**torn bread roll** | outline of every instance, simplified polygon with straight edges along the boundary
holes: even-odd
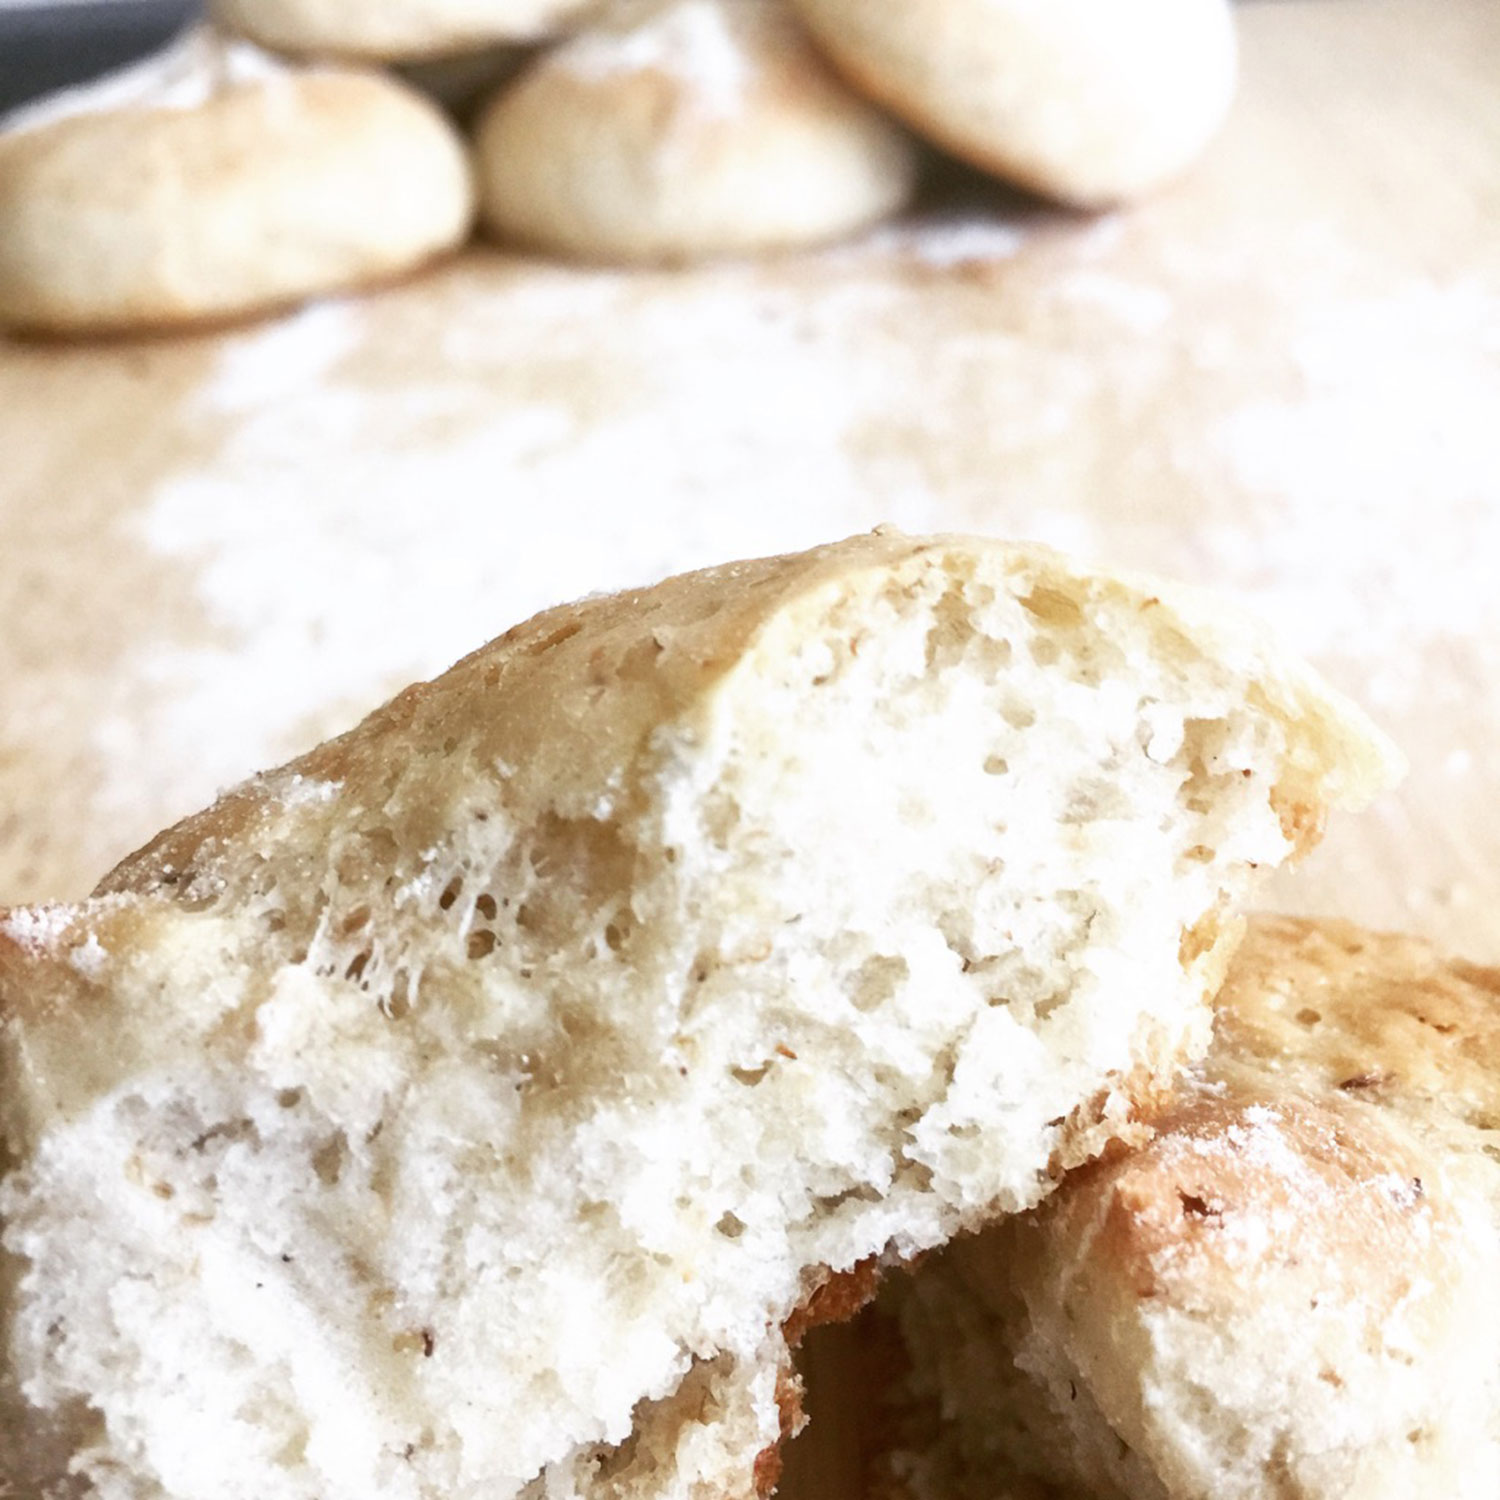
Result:
[[[1250,627],[1199,596],[1082,568],[1044,549],[878,533],[799,555],[731,565],[543,613],[290,766],[248,782],[125,861],[83,905],[11,911],[0,923],[0,1107],[7,1421],[30,1436],[0,1457],[45,1493],[61,1453],[79,1485],[109,1500],[373,1500],[377,1497],[748,1497],[769,1483],[777,1441],[797,1420],[789,1347],[809,1319],[850,1310],[877,1267],[1040,1200],[1056,1172],[1137,1131],[1137,1110],[1207,1038],[1208,1011],[1237,929],[1229,909],[1268,870],[1315,840],[1328,806],[1361,803],[1391,775],[1391,756],[1361,716]]]
[[[1033,1494],[1083,1500],[1255,1500],[1274,1494],[1313,1500],[1491,1499],[1500,1486],[1500,971],[1445,959],[1417,939],[1371,933],[1345,923],[1255,919],[1223,991],[1214,1047],[1200,1075],[1160,1120],[1152,1143],[1080,1169],[1038,1212],[996,1227],[928,1261],[906,1289],[903,1318],[929,1423],[894,1466],[908,1500],[1025,1500]]]
[[[1200,155],[1225,118],[1234,93],[1236,66],[1235,23],[1227,0],[856,0],[789,0],[830,56],[858,89],[884,105],[923,136],[983,170],[1077,207],[1096,208],[1135,199],[1178,176]]]
[[[668,263],[822,243],[848,236],[898,211],[908,201],[916,180],[917,149],[901,128],[848,90],[809,43],[799,21],[777,0],[637,0],[620,6],[536,61],[518,81],[501,91],[479,122],[476,137],[483,219],[495,237],[585,260]]]
[[[254,48],[198,27],[160,56],[92,86],[48,100],[6,120],[0,140],[0,324],[59,334],[133,331],[231,319],[390,278],[462,242],[473,218],[473,184],[466,146],[438,109],[396,79],[359,70],[290,67]]]

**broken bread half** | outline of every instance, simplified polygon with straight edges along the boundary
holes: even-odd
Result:
[[[1075,1172],[1041,1208],[948,1248],[901,1288],[921,1426],[887,1465],[903,1478],[896,1492],[920,1500],[1259,1500],[1263,1497],[1488,1500],[1500,1492],[1500,971],[1445,958],[1419,939],[1368,932],[1346,923],[1256,918],[1230,970],[1212,1051],[1140,1150],[1116,1152]]]
[[[1208,1007],[1237,932],[1229,908],[1265,872],[1314,840],[1328,806],[1362,802],[1391,775],[1392,758],[1362,717],[1248,626],[1199,597],[1082,568],[1044,549],[877,533],[801,555],[730,565],[543,613],[289,766],[250,781],[127,859],[87,902],[0,917],[0,981],[5,1477],[27,1497],[92,1493],[110,1500],[540,1500],[747,1497],[773,1482],[775,1444],[798,1421],[788,1345],[811,1318],[851,1308],[876,1267],[1040,1200],[1057,1172],[1135,1129],[1136,1106],[1208,1039]]]

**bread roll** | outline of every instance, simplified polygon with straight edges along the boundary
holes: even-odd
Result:
[[[848,91],[809,45],[797,20],[776,0],[639,0],[618,9],[539,59],[515,85],[502,90],[480,122],[477,137],[483,218],[496,237],[588,260],[670,262],[807,245],[844,237],[898,210],[910,196],[917,168],[914,147],[898,127]]]
[[[499,42],[532,42],[551,36],[562,26],[588,10],[598,0],[209,0],[209,11],[220,26],[283,53],[389,62],[442,57]]]
[[[948,1251],[913,1278],[904,1318],[922,1387],[947,1419],[942,1434],[906,1463],[906,1495],[964,1500],[1017,1500],[1017,1470],[1071,1500],[1260,1500],[1274,1493],[1306,1500],[1491,1500],[1500,1487],[1500,972],[1442,958],[1423,942],[1333,923],[1257,919],[1224,987],[1214,1049],[1197,1081],[1160,1120],[1151,1145],[1081,1169],[1037,1212]]]
[[[263,53],[200,28],[157,60],[14,117],[0,138],[0,323],[51,333],[127,331],[238,317],[393,276],[463,241],[474,213],[472,179],[465,146],[439,111],[406,86],[382,75],[346,70],[288,68]]]
[[[1328,805],[1360,802],[1391,773],[1390,756],[1360,716],[1243,624],[1197,597],[1082,569],[1041,548],[879,534],[795,556],[732,565],[542,613],[300,760],[238,788],[125,861],[86,903],[0,916],[0,1208],[9,1421],[27,1438],[0,1447],[0,1477],[46,1487],[59,1452],[103,1500],[384,1500],[388,1497],[747,1497],[770,1484],[777,1439],[797,1421],[789,1349],[808,1322],[856,1306],[879,1268],[1040,1199],[1056,1172],[1137,1131],[1136,1110],[1206,1038],[1207,1007],[1237,930],[1228,908],[1266,871],[1315,840]]]
[[[1235,41],[1229,0],[791,0],[794,7],[851,81],[926,137],[975,165],[1052,198],[1081,207],[1098,207],[1137,198],[1175,177],[1196,159],[1224,119],[1235,88]]]

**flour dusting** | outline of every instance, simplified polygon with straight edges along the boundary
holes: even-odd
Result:
[[[1216,572],[1231,574],[1247,592],[1273,600],[1279,621],[1304,650],[1367,661],[1371,668],[1369,695],[1378,707],[1403,706],[1424,690],[1426,643],[1443,635],[1493,649],[1500,640],[1500,591],[1493,583],[1500,551],[1500,464],[1494,421],[1500,402],[1500,300],[1463,284],[1448,289],[1418,284],[1400,296],[1327,305],[1316,309],[1292,347],[1304,389],[1295,399],[1251,401],[1225,417],[1211,438],[1252,507],[1241,526],[1219,522],[1201,533]],[[1409,524],[1423,514],[1430,524]]]
[[[49,904],[12,909],[0,916],[0,933],[35,955],[41,955],[54,947],[68,929],[76,913],[76,907],[63,904]]]
[[[245,335],[229,338],[199,399],[204,407],[218,413],[239,414],[298,398],[314,398],[327,389],[337,367],[358,345],[361,335],[357,304],[330,298],[316,302]]]
[[[363,331],[358,306],[331,303],[228,337],[195,404],[195,420],[222,425],[226,436],[211,465],[167,480],[134,525],[152,553],[189,562],[214,638],[205,644],[144,644],[102,702],[94,739],[109,775],[100,797],[101,815],[122,819],[145,783],[180,787],[185,811],[259,766],[272,764],[343,728],[406,682],[429,676],[538,609],[587,592],[648,582],[671,571],[814,543],[888,519],[918,531],[936,523],[930,492],[900,484],[875,500],[847,446],[863,410],[895,401],[901,371],[862,368],[849,355],[850,333],[879,315],[890,293],[858,279],[832,293],[810,320],[800,302],[737,270],[681,282],[643,304],[629,275],[543,270],[467,307],[445,332],[441,377],[366,384],[356,373]],[[602,366],[637,371],[600,393],[576,382],[577,345]],[[528,369],[532,398],[495,404],[482,378]]]
[[[739,110],[755,66],[725,6],[745,4],[745,0],[670,0],[666,5],[647,6],[636,21],[631,10],[624,11],[622,21],[581,32],[559,49],[549,61],[577,78],[605,82],[636,73],[660,73],[677,82],[694,104],[708,114],[727,115]]]
[[[1011,255],[1021,230],[949,223],[926,232],[911,227],[809,262],[827,269],[813,293],[752,267],[718,268],[675,279],[541,267],[465,287],[460,312],[439,329],[440,356],[405,357],[371,346],[368,305],[333,302],[227,337],[187,419],[223,429],[213,462],[164,482],[133,524],[153,554],[189,563],[214,636],[206,643],[145,642],[101,696],[94,740],[108,773],[99,816],[123,819],[146,785],[179,788],[182,812],[257,767],[285,759],[546,604],[733,557],[796,548],[890,520],[914,530],[970,525],[1130,562],[1132,534],[1094,503],[1010,480],[1034,447],[1072,454],[1079,422],[1153,370],[1172,338],[1195,340],[1151,287],[1100,279],[1089,258],[1053,277],[1044,295],[1118,342],[1114,355],[1040,364],[1004,319],[926,337],[923,285],[891,278],[891,263]],[[1453,368],[1451,323],[1500,337],[1500,304],[1469,289],[1416,288],[1403,298],[1313,307],[1292,343],[1303,394],[1233,407],[1203,433],[1191,461],[1213,485],[1214,464],[1227,468],[1246,502],[1153,538],[1147,564],[1236,591],[1305,651],[1368,665],[1376,702],[1414,702],[1428,641],[1447,634],[1500,642],[1500,594],[1490,582],[1500,547],[1500,495],[1487,416],[1500,408],[1500,374],[1481,359]],[[986,405],[1029,412],[1026,428],[999,421],[990,471],[944,469],[944,457],[985,437]],[[1426,504],[1450,519],[1414,534],[1405,517]],[[378,357],[401,373],[370,373]]]
[[[90,932],[83,943],[72,948],[68,955],[68,963],[77,972],[89,979],[95,979],[101,974],[109,959],[109,953],[102,945],[95,934]]]
[[[1027,241],[1027,230],[1017,222],[988,213],[946,214],[899,219],[876,229],[860,243],[851,247],[839,247],[827,253],[832,256],[868,258],[872,254],[892,253],[940,270],[1009,260],[1019,253]]]
[[[1171,316],[1173,304],[1169,295],[1161,289],[1097,271],[1081,271],[1059,282],[1058,295],[1077,305],[1121,323],[1136,333],[1147,335],[1160,331]]]

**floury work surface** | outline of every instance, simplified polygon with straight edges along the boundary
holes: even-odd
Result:
[[[208,336],[75,347],[0,341],[0,682],[0,901],[79,895],[126,850],[254,768],[288,757],[547,602],[729,557],[782,550],[891,521],[912,530],[958,528],[1047,540],[1098,559],[1210,583],[1246,600],[1371,710],[1412,758],[1404,789],[1338,830],[1279,903],[1414,929],[1481,960],[1500,957],[1500,838],[1494,827],[1500,668],[1500,474],[1491,419],[1500,402],[1500,259],[1492,210],[1500,189],[1500,12],[1484,1],[1311,0],[1241,8],[1244,83],[1228,130],[1188,181],[1137,210],[1090,220],[1044,209],[966,182],[915,218],[847,247],[754,265],[636,274],[570,269],[481,248],[395,289]]]

